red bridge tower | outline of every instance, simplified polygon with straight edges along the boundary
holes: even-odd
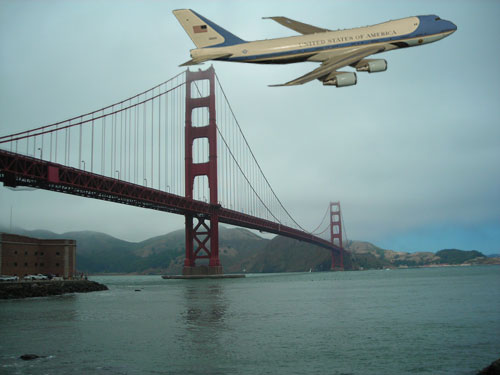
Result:
[[[342,220],[341,215],[340,202],[330,202],[330,235],[331,243],[336,246],[340,247],[339,262],[339,266],[336,266],[335,259],[335,252],[336,251],[332,250],[332,259],[331,270],[343,270],[343,253],[342,226]]]
[[[219,224],[218,210],[220,206],[218,202],[217,169],[217,136],[215,94],[215,68],[211,67],[205,71],[192,72],[188,70],[186,74],[185,135],[185,197],[192,200],[195,177],[207,176],[210,195],[211,214],[207,215],[201,215],[185,214],[186,252],[183,271],[183,275],[222,274],[223,270],[219,259],[218,222]],[[207,138],[209,146],[209,153],[208,162],[200,163],[193,163],[193,146],[195,139]],[[195,108],[207,108],[209,113],[209,124],[204,126],[193,126],[192,117]],[[193,98],[192,93],[193,87],[192,83],[201,80],[209,80],[209,96]],[[208,265],[196,266],[196,259],[208,259]]]

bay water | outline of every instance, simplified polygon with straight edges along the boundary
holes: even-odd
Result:
[[[0,301],[0,374],[305,374],[474,374],[500,356],[500,266],[474,266],[370,271],[247,275],[245,279],[201,280],[164,280],[157,276],[103,276],[90,278],[109,286],[109,291],[19,300]],[[19,355],[33,353],[44,357],[31,361],[22,361]]]

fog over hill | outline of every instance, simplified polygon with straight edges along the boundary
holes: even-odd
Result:
[[[17,228],[11,232],[37,238],[58,238],[73,239],[77,241],[77,268],[79,272],[102,273],[178,274],[183,271],[185,237],[184,230],[179,230],[138,242],[123,241],[103,233],[87,231],[73,232],[59,234],[43,230],[30,231]],[[251,273],[325,271],[330,270],[331,260],[331,252],[321,247],[279,236],[272,239],[265,239],[244,228],[227,228],[221,225],[219,234],[220,246],[220,259],[226,273],[237,272],[247,272]],[[368,242],[356,241],[348,241],[345,245],[347,251],[344,256],[344,266],[346,270],[356,270],[422,266],[446,264],[500,264],[500,258],[489,258],[478,251],[465,251],[453,249],[441,250],[436,253],[428,252],[407,253],[383,249]],[[0,232],[8,232],[5,228],[0,228]]]

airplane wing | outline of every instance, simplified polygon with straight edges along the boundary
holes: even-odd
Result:
[[[380,46],[370,47],[357,47],[339,56],[331,57],[323,62],[320,67],[294,80],[288,82],[284,84],[270,85],[270,87],[300,85],[325,76],[343,67],[353,64],[370,55],[385,51],[385,48]]]
[[[271,19],[286,27],[287,27],[297,32],[305,35],[308,34],[313,34],[315,33],[331,31],[327,29],[321,28],[293,20],[286,17],[280,17],[262,17],[265,19]]]
[[[222,53],[218,53],[220,54],[212,54],[194,58],[178,66],[186,66],[199,64],[210,60],[215,60],[219,58],[224,58],[229,57],[233,54]]]

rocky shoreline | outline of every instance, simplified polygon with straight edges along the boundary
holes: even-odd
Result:
[[[34,281],[10,282],[0,283],[0,299],[16,299],[36,297],[42,297],[72,293],[86,293],[90,292],[108,290],[108,287],[102,284],[93,281],[85,280],[67,280],[61,281],[44,280],[40,281]]]
[[[478,373],[478,375],[496,375],[500,374],[500,359],[497,359],[497,360],[493,362]]]

